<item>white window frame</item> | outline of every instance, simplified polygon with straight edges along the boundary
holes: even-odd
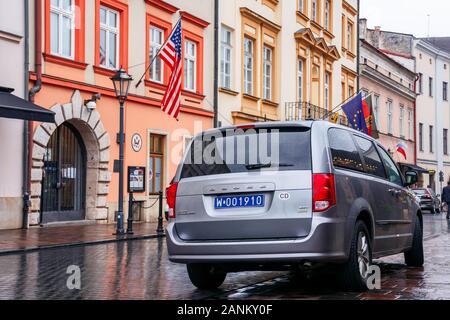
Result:
[[[408,128],[409,140],[412,140],[413,138],[414,133],[413,130],[414,130],[413,127],[414,120],[413,119],[413,111],[410,107],[408,110]]]
[[[387,103],[387,108],[388,126],[388,134],[393,134],[392,118],[393,118],[392,108],[393,104],[392,100],[387,100],[386,105]]]
[[[73,61],[75,54],[75,11],[74,0],[71,0],[70,7],[70,11],[64,10],[62,4],[63,0],[58,0],[59,7],[55,7],[50,1],[50,28],[54,27],[51,22],[51,17],[52,13],[58,15],[58,51],[56,52],[52,51],[51,34],[51,29],[50,32],[50,49],[52,54],[66,58],[72,59]],[[63,23],[63,17],[70,19],[71,23],[71,45],[70,50],[71,54],[68,56],[63,54],[63,31],[62,27]]]
[[[149,38],[150,47],[149,58],[151,59],[158,51],[162,46],[164,43],[165,39],[164,34],[165,36],[165,31],[162,29],[156,26],[150,25],[150,29]],[[157,57],[154,61],[149,71],[150,72],[149,77],[151,81],[159,83],[163,83],[164,81],[164,64],[163,60],[159,57]],[[160,34],[161,36],[161,43],[158,43],[152,39],[152,36],[155,32]],[[160,80],[157,79],[156,68],[156,64],[159,59],[161,65],[160,72]]]
[[[324,106],[327,111],[329,110],[330,104],[330,81],[331,77],[329,73],[327,72],[325,72],[324,81]]]
[[[232,79],[231,75],[232,71],[232,38],[233,34],[232,30],[222,25],[221,36],[221,59],[220,63],[221,71],[220,69],[221,75],[220,74],[221,83],[221,87],[224,88],[231,89],[232,83]],[[226,65],[228,65],[229,73],[226,73]],[[229,60],[226,59],[228,52]],[[228,34],[229,36],[229,42],[228,39]]]
[[[271,101],[272,99],[272,85],[273,81],[272,76],[273,78],[273,48],[265,45],[263,47],[263,56],[264,60],[263,67],[263,99]],[[267,74],[267,70],[268,68],[269,72]]]
[[[311,20],[315,21],[313,22],[318,22],[318,0],[312,0],[311,3]]]
[[[380,130],[379,114],[380,104],[380,96],[376,94],[374,94],[374,106],[375,122],[378,130]]]
[[[404,113],[405,109],[403,105],[400,105],[400,110],[399,123],[400,137],[402,138],[406,137],[404,135]]]
[[[244,37],[244,93],[249,95],[253,95],[254,87],[253,81],[254,73],[253,75],[254,69],[254,40],[251,39],[247,37]],[[246,42],[250,43],[250,51],[246,51]],[[247,64],[248,57],[250,60],[250,64]],[[250,74],[250,80],[247,76],[247,74]],[[247,89],[249,88],[250,90]]]
[[[330,26],[331,18],[330,14],[331,12],[331,1],[329,0],[325,0],[324,9],[324,26],[326,30],[330,31]]]
[[[197,43],[191,40],[186,39],[185,42],[184,55],[185,71],[184,78],[185,76],[184,83],[184,89],[188,91],[195,92],[196,92],[197,70]],[[191,62],[193,67],[192,74],[189,74],[189,70],[185,67],[190,65]],[[189,45],[192,45],[194,54],[193,55],[188,52],[190,50],[187,50]],[[189,87],[190,83],[192,83],[192,87]]]
[[[303,87],[304,75],[304,63],[303,59],[299,58],[298,61],[297,71],[298,89],[298,102],[302,103],[303,96],[303,92],[304,86]]]
[[[105,38],[106,42],[105,55],[105,64],[99,64],[103,67],[109,69],[114,69],[112,70],[118,69],[120,63],[119,61],[120,53],[119,55],[120,49],[120,12],[105,6],[101,6],[100,9],[101,11],[102,9],[106,10],[106,24],[100,21],[100,32],[105,29]],[[113,32],[116,36],[116,66],[110,66],[108,58],[110,49],[109,46],[110,45],[109,40],[109,34]],[[113,27],[109,25],[109,12],[116,14],[117,20],[116,22],[117,26]],[[99,37],[100,39],[100,34]]]

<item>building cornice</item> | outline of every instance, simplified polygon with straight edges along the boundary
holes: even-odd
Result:
[[[257,21],[267,27],[275,31],[275,32],[279,32],[281,30],[281,26],[277,24],[258,14],[246,7],[241,7],[240,10],[241,15]]]

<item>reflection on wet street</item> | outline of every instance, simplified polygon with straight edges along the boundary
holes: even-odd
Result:
[[[44,250],[38,252],[0,256],[0,299],[214,299],[218,298],[227,299],[450,299],[450,223],[441,215],[434,216],[426,215],[424,219],[425,255],[426,262],[424,268],[407,268],[403,263],[403,255],[394,256],[375,261],[382,269],[382,289],[361,294],[341,292],[333,277],[321,272],[314,274],[308,279],[292,273],[284,272],[248,272],[229,275],[225,283],[220,289],[212,291],[199,291],[191,285],[184,266],[168,262],[165,239],[139,240],[118,243]],[[81,268],[81,290],[68,290],[66,283],[69,276],[66,271],[71,264]]]

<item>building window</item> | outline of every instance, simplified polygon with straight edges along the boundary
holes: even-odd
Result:
[[[191,91],[196,91],[196,51],[197,51],[195,42],[188,40],[185,41],[184,66],[184,89]]]
[[[445,155],[448,155],[448,129],[443,129],[443,151]]]
[[[264,62],[263,71],[264,85],[263,83],[264,88],[263,92],[264,92],[263,98],[266,100],[272,100],[272,66],[273,52],[272,48],[266,46],[265,45],[263,49],[264,53]]]
[[[116,11],[106,7],[102,6],[100,8],[100,65],[107,68],[112,69],[118,69],[119,53],[119,13]]]
[[[353,24],[349,21],[348,20],[347,27],[347,47],[352,53],[353,51]]]
[[[443,99],[444,101],[448,101],[448,84],[447,82],[443,82]]]
[[[300,103],[303,102],[303,87],[304,75],[304,71],[303,67],[304,63],[302,59],[299,59],[298,62],[298,70],[297,74],[298,82],[298,100]]]
[[[304,0],[300,0],[296,1],[298,2],[298,11],[303,13],[304,11]]]
[[[421,123],[419,123],[419,149],[422,153],[424,151],[423,146],[423,124]]]
[[[392,122],[393,115],[392,112],[392,102],[393,101],[389,100],[387,102],[387,108],[388,126],[388,134],[392,134],[393,133]]]
[[[400,112],[399,123],[400,137],[403,138],[404,138],[404,106],[400,105]]]
[[[419,94],[423,94],[423,74],[421,73],[419,73],[418,91]]]
[[[433,97],[433,78],[431,77],[429,77],[429,96],[432,97]]]
[[[221,86],[228,89],[231,89],[231,63],[232,65],[231,57],[232,51],[231,40],[232,32],[228,28],[222,27],[221,38],[221,59],[220,63],[221,77]]]
[[[330,110],[330,75],[327,71],[325,74],[324,89],[324,106],[326,110]]]
[[[163,44],[164,42],[164,32],[162,29],[152,26],[150,28],[150,51],[149,56],[151,61]],[[163,62],[159,56],[155,58],[153,63],[150,67],[149,74],[150,80],[160,83],[164,82],[163,81]]]
[[[52,0],[50,8],[50,43],[51,53],[57,55],[72,59],[74,59],[74,48],[75,40],[74,11],[73,0]]]
[[[374,110],[375,122],[378,130],[380,130],[379,114],[380,106],[380,96],[378,95],[374,95]]]
[[[413,127],[414,122],[413,111],[412,109],[408,109],[408,128],[409,140],[413,140],[414,133],[413,130],[414,130]]]
[[[429,127],[429,139],[430,153],[433,153],[433,130],[434,128],[431,124]]]
[[[245,37],[244,40],[244,93],[249,95],[253,95],[253,41],[250,39]]]
[[[353,86],[350,86],[349,84],[348,89],[348,98],[352,97],[354,94],[354,90]]]
[[[329,0],[325,0],[324,19],[324,26],[326,30],[330,31],[331,27],[331,1]]]
[[[150,171],[148,184],[149,194],[157,194],[163,190],[164,174],[165,145],[164,136],[155,134],[150,134],[150,144],[149,167],[149,171]]]
[[[342,35],[341,33],[342,41],[342,48],[346,48],[347,46],[347,45],[345,42],[346,35],[345,37],[346,31],[345,33],[346,27],[346,20],[347,22],[345,15],[342,15],[342,19],[341,17],[342,23],[342,31],[341,29]]]
[[[311,7],[311,16],[313,21],[318,22],[318,0],[312,0]]]

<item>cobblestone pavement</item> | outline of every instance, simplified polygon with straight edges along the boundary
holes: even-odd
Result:
[[[285,272],[248,272],[229,275],[225,283],[220,289],[211,291],[201,291],[194,288],[190,283],[184,266],[171,263],[167,260],[167,253],[164,239],[138,240],[114,243],[43,250],[29,253],[0,256],[0,299],[450,299],[450,224],[441,216],[427,216],[425,218],[425,246],[426,262],[424,268],[407,268],[403,263],[403,256],[399,255],[376,261],[382,270],[382,289],[361,294],[341,292],[334,280],[324,272],[313,273],[311,279],[303,280],[293,273]],[[81,271],[81,290],[68,290],[66,283],[69,276],[66,272],[70,265],[79,266]]]

